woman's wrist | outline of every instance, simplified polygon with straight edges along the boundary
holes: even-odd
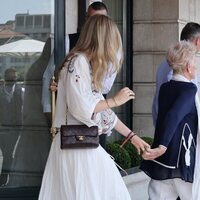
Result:
[[[163,145],[159,145],[158,148],[163,152],[165,152],[167,149],[167,147]]]
[[[106,104],[108,109],[112,108],[111,107],[108,101],[108,99],[105,99]]]
[[[131,143],[135,138],[136,135],[137,137],[137,134],[133,132],[133,134],[130,139]]]
[[[133,137],[136,136],[136,135],[137,134],[132,131],[130,131],[123,142],[120,146],[121,147],[123,147],[130,139],[131,141]]]
[[[116,107],[119,106],[119,105],[115,97],[113,97],[112,100],[113,100]]]
[[[117,103],[116,99],[113,97],[111,98],[105,99],[105,100],[107,107],[107,108],[111,108],[119,106]]]

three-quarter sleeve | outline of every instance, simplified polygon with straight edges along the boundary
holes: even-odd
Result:
[[[58,90],[56,106],[56,110],[53,125],[56,127],[60,127],[60,125],[68,123],[71,124],[85,124],[88,126],[92,126],[97,125],[101,129],[103,134],[111,134],[111,130],[115,127],[117,121],[117,117],[115,113],[110,109],[106,109],[100,112],[96,113],[95,114],[94,110],[96,106],[99,101],[104,99],[102,94],[94,90],[92,82],[92,76],[91,72],[90,65],[85,56],[81,55],[78,55],[70,61],[65,64],[68,66],[63,67],[59,75]]]
[[[89,126],[96,125],[96,123],[93,119],[93,113],[97,103],[102,100],[93,94],[92,85],[92,79],[91,75],[90,66],[88,62],[85,57],[86,56],[80,55],[79,55],[73,59],[69,64],[67,73],[66,77],[66,81],[65,90],[68,110],[74,118],[75,118],[79,121]]]
[[[101,112],[101,124],[100,124],[102,129],[102,133],[105,134],[109,135],[113,132],[111,132],[112,130],[115,126],[117,122],[118,117],[116,115],[111,109],[107,109]]]
[[[160,130],[162,134],[162,136],[160,136],[160,140],[159,143],[167,147],[172,139],[179,124],[184,117],[190,112],[191,108],[194,103],[197,90],[196,86],[193,83],[190,87],[186,88],[185,89],[179,96],[173,104],[171,108],[167,113],[163,122]],[[162,88],[161,91],[162,93]]]

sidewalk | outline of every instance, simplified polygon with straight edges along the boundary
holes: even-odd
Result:
[[[147,191],[148,187],[148,182],[149,184],[150,178],[143,172],[139,172],[126,176],[124,176],[123,179],[126,185],[131,196],[131,199],[136,200],[148,200],[148,195]]]

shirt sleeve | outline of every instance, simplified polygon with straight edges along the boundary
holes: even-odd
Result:
[[[117,75],[117,72],[115,72],[113,67],[112,63],[109,63],[108,65],[109,69],[108,67],[108,72],[104,78],[103,82],[103,86],[102,93],[104,94],[108,94],[112,87],[114,82]],[[122,58],[122,52],[120,49],[117,53],[117,58],[119,62]]]
[[[103,86],[102,93],[105,94],[109,93],[109,91],[110,91],[112,87],[117,74],[116,72],[112,73],[111,75],[109,74],[106,75],[103,82]]]
[[[169,66],[166,60],[164,60],[159,67],[156,75],[156,90],[153,100],[152,109],[152,113],[153,123],[154,127],[155,127],[157,119],[158,111],[158,98],[161,85],[166,82],[170,80],[171,80],[172,76],[172,71]]]
[[[51,81],[52,76],[53,78],[55,68],[54,61],[54,55],[53,52],[50,58],[49,62],[45,71],[43,75],[43,79],[42,82],[43,80],[42,89],[42,101],[43,111],[44,113],[51,112],[51,93],[49,89],[49,88]]]
[[[102,133],[105,134],[110,135],[112,132],[112,130],[115,126],[117,122],[118,117],[116,115],[111,109],[105,109],[107,110],[103,110],[101,113],[101,123]]]
[[[55,127],[60,128],[61,125],[65,125],[67,120],[67,108],[66,103],[65,86],[65,74],[63,69],[62,69],[59,75],[59,79],[58,83],[57,92],[56,105],[55,114],[53,119],[53,123],[52,127]]]
[[[79,55],[78,57],[74,58],[72,62],[69,65],[67,74],[66,85],[66,98],[67,102],[68,110],[72,115],[75,118],[79,121],[89,126],[96,125],[96,123],[93,119],[93,113],[97,103],[101,100],[101,99],[94,95],[92,88],[92,81],[89,63],[83,55]]]
[[[70,46],[69,35],[66,35],[65,40],[65,53],[68,54],[70,49]]]

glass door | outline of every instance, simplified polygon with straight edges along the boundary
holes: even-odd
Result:
[[[108,15],[114,20],[118,27],[121,34],[123,45],[123,54],[124,60],[122,68],[120,72],[117,76],[111,91],[108,95],[113,95],[122,88],[126,86],[132,89],[133,85],[132,84],[132,59],[133,55],[132,46],[132,24],[133,26],[132,17],[132,0],[117,0],[113,1],[109,0],[103,0],[102,2],[107,6],[108,10]],[[116,109],[115,110],[115,111],[122,121],[130,128],[132,128],[132,101],[128,102],[123,106]],[[118,134],[112,134],[109,138],[109,140],[116,140],[122,137]]]
[[[17,1],[5,0],[0,8],[0,200],[5,190],[11,189],[29,187],[39,187],[41,183],[41,179],[50,147],[51,141],[49,130],[48,111],[45,106],[47,106],[42,99],[44,74],[48,65],[55,67],[50,62],[52,55],[52,45],[54,42],[53,36],[54,28],[54,0],[42,0],[38,1],[30,0],[21,0]]]

